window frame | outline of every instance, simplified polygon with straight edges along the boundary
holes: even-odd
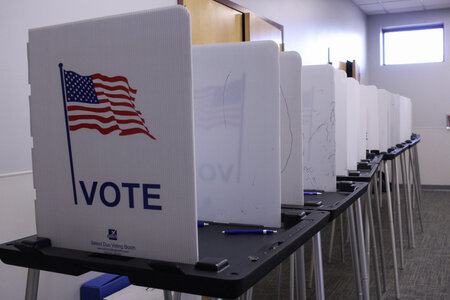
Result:
[[[445,40],[444,23],[435,23],[433,24],[414,25],[406,26],[390,27],[382,28],[381,32],[382,42],[381,52],[382,58],[382,66],[403,65],[407,65],[425,63],[440,63],[445,62]],[[410,63],[390,64],[386,64],[386,48],[385,33],[396,32],[409,31],[413,31],[426,30],[429,29],[442,29],[443,36],[442,37],[442,41],[443,43],[442,48],[443,53],[442,54],[442,61],[432,62],[424,62]]]

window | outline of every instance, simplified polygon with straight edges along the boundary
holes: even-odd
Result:
[[[439,24],[435,25],[428,25],[409,27],[382,29],[383,45],[383,65],[406,64],[438,62],[443,62],[444,58],[443,28],[443,24]]]

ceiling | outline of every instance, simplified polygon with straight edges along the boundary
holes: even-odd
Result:
[[[422,11],[426,10],[437,9],[450,8],[450,0],[351,0],[360,7],[362,11],[369,15],[396,13],[418,11]]]

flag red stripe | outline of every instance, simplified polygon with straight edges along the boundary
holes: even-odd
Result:
[[[77,115],[73,116],[68,116],[69,121],[86,120],[96,120],[102,123],[108,123],[114,121],[118,123],[119,124],[128,124],[132,123],[139,124],[145,127],[144,121],[132,119],[120,120],[122,119],[117,119],[113,116],[106,117],[102,117],[97,115]]]
[[[136,93],[132,91],[133,90],[119,85],[115,86],[108,86],[101,83],[99,83],[93,82],[94,88],[102,88],[111,91],[123,91],[127,93]]]
[[[122,130],[120,134],[118,134],[122,136],[125,135],[130,135],[134,134],[143,133],[147,135],[151,138],[155,140],[157,139],[153,136],[147,131],[143,130],[139,128],[131,128],[133,129],[128,129]]]
[[[113,110],[111,107],[95,108],[88,107],[75,105],[71,105],[67,107],[68,112],[69,111],[78,111],[76,110],[91,112],[98,113],[111,112],[118,115],[125,116],[137,116],[139,117],[140,112],[138,111],[130,112],[132,111],[127,111]]]
[[[127,79],[128,78],[126,78],[122,76],[118,76],[110,77],[102,75],[98,73],[91,75],[92,80],[93,79],[99,79],[107,82],[111,82],[124,81],[128,86],[131,92],[135,93],[137,92],[137,90],[131,88]]]
[[[131,101],[133,101],[136,99],[133,97],[121,94],[111,94],[103,92],[96,91],[96,95],[99,96],[105,96],[111,98],[118,99],[122,98],[123,99],[127,99]]]
[[[83,128],[90,129],[95,129],[97,130],[104,135],[108,134],[116,130],[120,130],[119,126],[117,125],[112,126],[107,128],[103,128],[100,126],[96,124],[92,124],[82,123],[84,124],[73,125],[69,126],[69,127],[71,131],[75,131]]]
[[[113,106],[124,106],[129,107],[133,109],[135,109],[135,105],[129,102],[113,102],[108,99],[100,99],[98,100],[99,104],[103,104],[108,103]]]

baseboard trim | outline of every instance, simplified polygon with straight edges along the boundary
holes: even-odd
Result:
[[[28,170],[30,171],[25,171],[9,173],[0,174],[0,178],[6,178],[10,177],[19,176],[25,175],[32,174],[32,170]]]
[[[436,190],[443,191],[445,190],[450,191],[450,185],[422,185],[422,190]]]

